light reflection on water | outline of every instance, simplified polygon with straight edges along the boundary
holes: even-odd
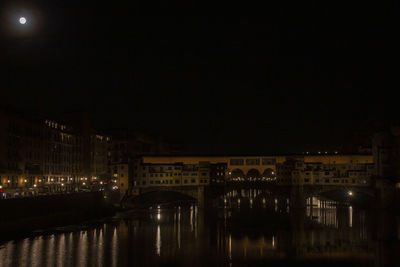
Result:
[[[0,247],[0,267],[9,266],[148,266],[166,263],[183,266],[197,266],[214,265],[225,266],[245,261],[250,262],[262,260],[287,259],[299,260],[320,258],[333,259],[352,259],[352,266],[384,266],[378,258],[380,243],[375,241],[374,234],[376,230],[370,214],[366,211],[347,206],[335,206],[336,203],[324,203],[315,198],[304,210],[289,209],[290,199],[264,195],[260,191],[242,190],[238,192],[231,192],[221,197],[221,207],[204,210],[195,206],[170,209],[156,209],[138,217],[128,217],[97,225],[84,230],[69,232],[44,235],[6,243]]]

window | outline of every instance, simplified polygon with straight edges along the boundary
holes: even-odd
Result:
[[[179,184],[179,179],[176,179],[175,182],[177,184]]]
[[[246,165],[258,165],[260,164],[260,160],[258,159],[246,159]]]
[[[195,183],[195,179],[191,179],[191,183]]]
[[[231,159],[230,161],[230,165],[244,165],[244,160],[242,159]]]
[[[325,179],[325,183],[329,183],[329,179]]]
[[[192,173],[192,176],[197,176],[197,173]]]
[[[262,161],[262,165],[274,165],[276,164],[276,160],[272,158],[263,158]]]
[[[188,181],[187,180],[186,178],[184,181],[184,182],[186,185]]]
[[[142,185],[146,185],[146,181],[144,181],[143,180]],[[152,182],[151,181],[151,183],[152,183]]]
[[[307,183],[311,181],[310,180],[309,178],[305,178],[307,179],[303,179],[305,180],[303,181]]]
[[[163,177],[163,174],[160,174],[160,177]]]

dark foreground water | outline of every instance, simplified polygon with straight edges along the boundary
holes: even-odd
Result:
[[[396,266],[400,266],[399,225],[397,217],[389,213],[363,210],[348,206],[335,206],[336,203],[324,202],[314,199],[313,204],[305,209],[290,209],[290,199],[274,197],[257,190],[246,190],[227,194],[214,203],[214,208],[201,209],[195,206],[181,207],[167,209],[163,208],[122,214],[110,220],[95,223],[91,225],[67,227],[50,232],[42,232],[26,239],[11,241],[0,245],[0,266],[166,266]]]

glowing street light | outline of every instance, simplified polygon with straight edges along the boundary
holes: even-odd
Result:
[[[353,192],[351,191],[349,191],[348,194],[349,196],[353,196]]]

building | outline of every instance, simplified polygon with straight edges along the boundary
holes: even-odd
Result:
[[[172,164],[144,163],[140,158],[133,163],[133,186],[138,189],[156,187],[174,187],[197,186],[205,186],[210,184],[210,164],[206,162],[201,162],[198,164],[184,164],[180,162],[170,163]]]
[[[224,184],[227,180],[228,173],[227,170],[227,163],[216,163],[214,164],[210,164],[210,183],[213,184]]]
[[[335,185],[368,186],[375,171],[372,157],[363,155],[353,155],[339,156],[329,157],[320,156],[312,158],[308,157],[288,157],[285,162],[277,165],[277,185]]]
[[[145,156],[141,157],[141,164],[144,166],[157,164],[161,166],[172,166],[178,163],[185,165],[198,165],[202,163],[207,163],[210,167],[210,183],[216,183],[238,181],[256,181],[277,182],[278,185],[317,184],[328,184],[332,185],[339,184],[368,185],[370,178],[374,172],[374,164],[372,155],[357,154],[353,155],[341,155],[335,154],[302,155],[258,156],[186,156]],[[142,177],[139,173],[137,177]]]
[[[46,193],[76,191],[85,188],[89,188],[100,180],[111,178],[108,166],[109,146],[111,142],[111,137],[99,134],[93,130],[87,120],[57,120],[36,116],[21,116],[0,111],[0,184],[5,194],[18,195],[29,195],[41,193]]]
[[[386,179],[390,181],[400,183],[400,127],[391,127],[391,129],[386,131],[382,131],[375,134],[373,138],[373,151],[374,159],[376,163],[376,171],[375,175],[380,179]]]
[[[127,193],[130,188],[130,179],[129,181],[130,173],[130,168],[129,164],[125,163],[121,163],[117,164],[114,164],[112,168],[113,183],[116,185],[120,192],[120,193],[124,194]]]

